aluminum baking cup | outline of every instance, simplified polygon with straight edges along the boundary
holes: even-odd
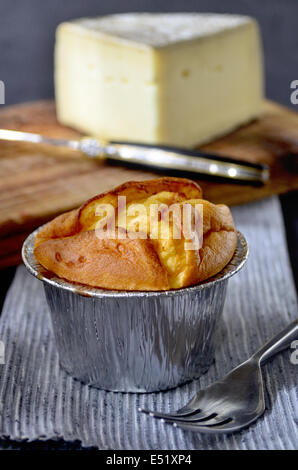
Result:
[[[110,391],[133,392],[149,392],[165,390],[199,377],[211,364],[214,356],[215,332],[223,308],[228,280],[233,275],[244,265],[248,255],[247,244],[242,234],[238,232],[237,247],[233,257],[229,264],[213,278],[196,286],[169,291],[151,292],[110,291],[71,283],[57,277],[45,269],[38,263],[33,254],[34,238],[39,230],[35,230],[24,242],[22,253],[24,262],[29,272],[42,281],[51,315],[53,328],[61,365],[68,373],[86,384]]]

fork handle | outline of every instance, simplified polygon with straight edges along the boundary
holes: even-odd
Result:
[[[252,357],[259,360],[261,365],[263,364],[273,356],[279,352],[289,347],[294,340],[298,340],[298,320],[296,320],[289,325],[283,330],[263,345]]]

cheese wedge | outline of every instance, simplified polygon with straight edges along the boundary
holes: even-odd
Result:
[[[57,28],[55,54],[55,85],[58,120],[83,132],[112,140],[123,140],[172,145],[191,146],[212,140],[259,116],[262,110],[263,82],[262,50],[257,22],[250,17],[221,14],[175,13],[164,14],[132,13],[80,19],[60,24]]]

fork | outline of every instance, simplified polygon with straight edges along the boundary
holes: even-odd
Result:
[[[183,407],[173,413],[166,414],[139,408],[139,411],[159,419],[176,427],[192,431],[206,433],[229,433],[238,431],[257,420],[265,412],[265,405],[264,390],[261,366],[274,355],[290,346],[292,342],[298,338],[298,320],[296,320],[266,343],[246,361],[234,369],[222,379],[197,392],[191,400]]]

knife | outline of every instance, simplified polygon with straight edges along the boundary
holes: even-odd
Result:
[[[216,178],[218,180],[224,179],[225,181],[256,185],[261,185],[266,183],[269,179],[269,169],[266,165],[238,160],[194,150],[164,146],[158,146],[147,144],[112,141],[111,142],[93,137],[84,137],[78,140],[70,140],[50,138],[37,134],[4,129],[0,129],[0,140],[27,142],[65,147],[79,151],[92,158],[104,159],[104,158],[121,163],[125,165],[138,165],[165,171],[171,171],[188,173]]]

